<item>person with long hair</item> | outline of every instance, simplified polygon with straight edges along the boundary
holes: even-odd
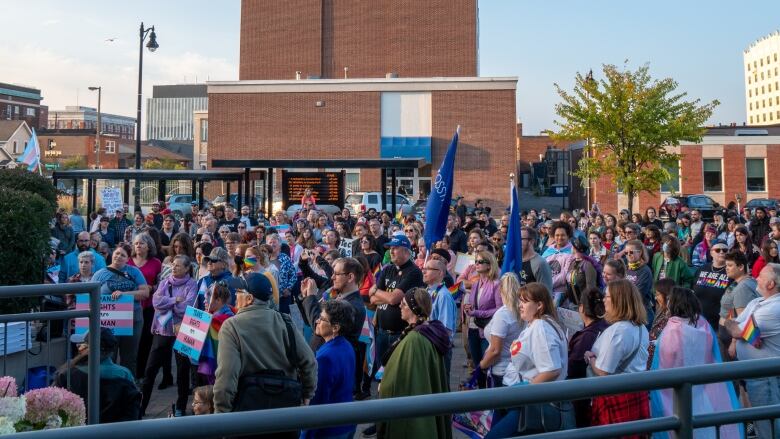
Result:
[[[559,322],[551,294],[543,284],[533,282],[519,288],[519,316],[525,322],[526,326],[517,339],[510,344],[511,359],[504,376],[503,384],[509,386],[524,384],[534,385],[549,382],[565,380],[568,374],[567,347],[565,332]],[[551,418],[555,419],[555,425],[545,424],[547,431],[572,429],[576,425],[573,408],[570,402],[561,402],[542,408],[543,424]],[[512,409],[504,416],[497,420],[495,414],[491,430],[484,438],[489,439],[516,436],[520,419],[520,409]]]
[[[753,242],[749,231],[743,224],[736,227],[734,234],[734,244],[731,248],[739,251],[744,254],[748,262],[748,266],[752,268],[760,254],[760,250]]]
[[[618,248],[618,246],[615,242],[616,232],[614,226],[606,226],[602,236],[603,236],[602,244],[607,250],[611,254],[612,251]]]
[[[690,287],[694,281],[693,274],[688,266],[680,255],[681,251],[679,240],[674,235],[664,235],[661,239],[662,242],[661,251],[656,253],[652,258],[653,280],[656,282],[663,279],[670,279],[678,286]]]
[[[177,335],[176,330],[183,320],[187,307],[193,305],[197,291],[197,281],[190,276],[191,267],[189,257],[185,255],[178,255],[173,258],[171,274],[162,281],[153,296],[154,317],[151,329],[153,339],[145,374],[143,388],[142,413],[144,413],[150,401],[155,379],[159,371],[166,363],[170,363],[174,343]],[[177,352],[175,355],[177,375],[176,380],[178,395],[176,402],[175,416],[183,416],[185,412],[190,389],[190,362],[189,358]]]
[[[494,387],[502,387],[505,370],[511,359],[510,344],[518,338],[525,326],[525,322],[520,317],[519,297],[520,281],[514,273],[509,272],[500,277],[500,291],[503,304],[495,313],[483,331],[490,342],[478,366],[485,372],[489,369],[492,376]]]
[[[691,265],[697,268],[703,266],[708,263],[712,262],[709,250],[713,243],[717,238],[717,229],[712,225],[708,225],[704,227],[703,238],[694,248],[692,254],[692,260]]]
[[[599,376],[627,373],[634,373],[646,370],[649,341],[647,326],[647,313],[644,301],[635,284],[626,279],[609,282],[604,296],[605,318],[610,325],[596,340],[591,351],[586,352],[584,357],[588,367],[588,374]],[[646,419],[649,417],[648,392],[635,392],[623,394],[593,397],[591,425],[596,426]]]
[[[402,318],[408,325],[399,338],[387,351],[383,357],[384,373],[379,390],[380,397],[384,399],[405,396],[424,395],[449,392],[449,384],[447,380],[443,357],[451,345],[448,331],[439,320],[428,320],[432,307],[431,295],[423,288],[413,288],[406,292],[400,306]],[[451,415],[442,415],[394,420],[377,423],[377,438],[411,437],[416,438],[452,438]]]
[[[381,266],[383,256],[376,252],[376,239],[370,234],[367,233],[360,238],[354,238],[359,240],[359,254],[365,257],[370,268],[369,273],[373,273],[377,267]]]
[[[655,346],[654,341],[658,338],[665,327],[670,316],[668,306],[669,298],[671,291],[675,286],[675,282],[670,278],[664,278],[655,283],[656,313],[649,332],[649,336],[650,344],[648,350],[648,358],[647,365],[648,370],[652,364]]]
[[[646,318],[651,322],[654,316],[653,293],[653,274],[652,270],[648,264],[648,253],[641,240],[635,239],[626,242],[626,254],[627,264],[626,279],[630,280],[637,286],[646,308]]]
[[[300,232],[297,238],[296,242],[300,245],[305,249],[310,250],[315,248],[317,244],[312,231],[309,227],[304,227]],[[297,224],[301,224],[299,221]]]
[[[648,252],[649,257],[648,260],[651,261],[656,253],[660,252],[662,244],[661,237],[661,232],[660,228],[652,224],[645,227],[644,232],[644,238],[643,242]]]
[[[587,365],[584,358],[585,353],[591,350],[596,338],[610,325],[604,318],[605,313],[603,297],[599,288],[591,288],[582,292],[579,304],[578,312],[585,327],[572,335],[568,345],[568,372],[567,379],[578,379],[586,377]],[[591,399],[573,401],[577,428],[590,426],[591,414]]]
[[[240,275],[245,275],[251,273],[262,273],[267,277],[272,287],[272,297],[273,301],[271,305],[273,308],[277,308],[280,300],[277,276],[273,269],[274,267],[270,262],[268,246],[252,246],[247,248],[242,259],[242,265],[243,269]]]
[[[499,276],[501,271],[492,253],[485,251],[477,253],[476,268],[479,278],[473,285],[467,301],[462,307],[465,313],[469,317],[468,330],[468,345],[471,358],[475,366],[479,365],[484,353],[488,346],[488,342],[484,334],[484,329],[495,313],[502,305]],[[479,386],[484,387],[485,383],[483,379]]]
[[[114,300],[123,295],[133,296],[133,335],[119,337],[119,363],[131,371],[136,371],[138,350],[143,324],[143,314],[140,302],[149,296],[150,288],[141,271],[137,268],[128,264],[132,253],[130,245],[119,244],[113,253],[111,263],[106,268],[98,270],[92,277],[92,282],[101,282],[101,294],[111,295]]]
[[[566,287],[565,300],[562,306],[574,310],[578,308],[580,299],[582,292],[588,289],[599,287],[602,282],[600,278],[601,268],[600,263],[588,255],[589,249],[583,237],[573,239],[574,259],[569,268],[566,278]]]
[[[155,290],[162,267],[161,261],[157,256],[159,247],[156,246],[155,241],[151,234],[147,231],[134,236],[132,241],[133,249],[131,257],[128,261],[128,265],[139,268],[151,292]],[[141,301],[143,317],[143,325],[138,348],[136,376],[141,377],[145,375],[146,364],[152,344],[152,335],[151,330],[154,311],[150,297]],[[169,367],[164,372],[163,380],[159,388],[163,389],[173,384],[173,378]]]
[[[589,251],[588,253],[590,257],[599,262],[599,264],[603,266],[603,265],[610,256],[610,252],[607,248],[602,241],[602,234],[592,229],[589,231],[588,236]]]
[[[209,301],[206,305],[206,311],[212,314],[212,321],[206,333],[206,338],[204,342],[197,368],[197,372],[196,381],[198,385],[213,385],[216,377],[215,375],[217,367],[217,357],[219,342],[219,333],[224,322],[235,315],[236,310],[229,305],[232,295],[227,285],[224,281],[220,281],[215,284]]]
[[[197,276],[194,278],[199,279],[209,274],[207,265],[207,261],[204,257],[209,255],[213,248],[213,244],[210,242],[199,242],[195,247],[195,260],[199,265]]]
[[[626,266],[622,260],[618,259],[609,259],[605,264],[602,270],[602,277],[605,284],[618,279],[625,279],[626,275]]]
[[[769,263],[780,263],[780,258],[778,255],[778,245],[773,239],[766,239],[762,245],[760,250],[760,254],[753,265],[751,270],[751,274],[755,279],[759,275],[762,269]]]
[[[191,238],[187,233],[180,232],[174,236],[168,249],[168,253],[162,263],[162,267],[159,277],[159,281],[161,282],[171,275],[173,259],[180,254],[188,257],[190,262],[190,269],[189,273],[192,278],[197,280],[199,268],[194,246]]]
[[[655,353],[650,370],[659,370],[683,367],[693,367],[721,362],[720,350],[714,333],[702,314],[701,304],[691,289],[680,287],[673,287],[669,295],[668,308],[670,317],[666,326],[655,343]],[[733,386],[726,382],[719,382],[693,386],[692,407],[692,414],[696,415],[729,412],[740,408]],[[650,404],[652,416],[657,418],[674,415],[674,397],[672,389],[662,389],[650,392]],[[741,437],[740,427],[735,423],[706,429],[697,429],[694,433],[696,437]],[[665,438],[667,433],[658,436]]]
[[[214,414],[214,404],[213,400],[214,396],[213,391],[213,386],[209,385],[196,387],[193,391],[193,396],[192,409],[193,415],[199,415]]]
[[[553,224],[550,231],[554,241],[552,245],[548,246],[542,256],[548,263],[552,272],[553,288],[553,292],[566,292],[566,276],[569,271],[570,266],[574,260],[573,249],[571,244],[572,230],[571,226],[563,221],[558,221]]]

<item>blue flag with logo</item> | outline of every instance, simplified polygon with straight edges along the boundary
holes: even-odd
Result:
[[[460,126],[458,126],[435,178],[426,206],[426,217],[424,237],[427,249],[433,249],[433,245],[442,239],[446,231],[446,227],[450,208],[453,187],[454,173],[454,164],[458,143]]]
[[[520,212],[519,203],[519,199],[514,181],[513,179],[510,185],[510,195],[511,203],[508,228],[506,242],[506,248],[501,272],[503,273],[512,272],[519,275],[522,269],[522,248]]]

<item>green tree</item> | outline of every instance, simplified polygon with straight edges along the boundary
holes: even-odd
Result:
[[[62,162],[60,168],[61,170],[82,169],[87,169],[87,164],[85,156],[74,156],[67,159]]]
[[[676,166],[681,155],[668,151],[667,147],[679,145],[681,141],[698,142],[706,130],[702,127],[718,104],[717,100],[701,105],[699,99],[686,101],[687,93],[677,91],[677,82],[670,78],[655,80],[650,77],[648,64],[632,71],[626,67],[622,70],[613,65],[603,65],[604,79],[594,80],[591,75],[577,74],[574,89],[569,93],[556,84],[556,89],[562,100],[554,109],[561,120],[555,122],[560,129],[552,137],[561,140],[589,140],[575,175],[583,179],[597,179],[605,175],[610,176],[614,184],[628,196],[629,210],[633,211],[634,196],[642,192],[656,192],[662,184],[671,178],[666,168]]]
[[[154,159],[150,159],[144,162],[141,168],[148,169],[160,169],[179,170],[188,169],[179,162],[173,159],[167,158],[156,158]]]

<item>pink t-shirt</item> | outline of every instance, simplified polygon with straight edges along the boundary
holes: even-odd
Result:
[[[141,267],[137,267],[141,272],[143,276],[150,288],[150,294],[148,298],[141,301],[142,308],[146,308],[152,306],[152,296],[156,289],[158,277],[161,271],[162,265],[161,261],[156,258],[150,258]],[[132,256],[128,261],[128,265],[136,266]]]

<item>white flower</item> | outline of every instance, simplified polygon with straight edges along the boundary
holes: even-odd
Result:
[[[0,417],[6,417],[12,424],[24,418],[26,411],[26,401],[24,396],[19,397],[6,397],[0,398]]]
[[[10,421],[7,417],[0,416],[0,435],[13,434],[17,433],[14,427],[14,422]]]

